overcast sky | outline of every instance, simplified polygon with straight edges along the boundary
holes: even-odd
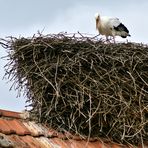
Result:
[[[0,0],[0,38],[4,38],[8,36],[12,36],[19,37],[19,36],[30,37],[38,31],[44,30],[42,34],[57,33],[62,32],[75,33],[78,31],[82,33],[85,33],[97,35],[95,28],[95,22],[94,15],[97,11],[102,15],[117,17],[126,25],[130,32],[131,36],[128,40],[133,42],[148,43],[148,17],[147,19],[148,11],[148,0],[126,0],[122,1],[116,0],[63,0]],[[15,90],[9,91],[11,83],[7,83],[6,84],[7,80],[2,80],[4,74],[4,70],[3,66],[9,61],[7,61],[0,59],[0,109],[4,109],[18,111],[22,111],[25,107],[25,100],[23,97],[19,98],[16,98],[17,92],[13,91]],[[5,56],[7,51],[0,46],[0,57]],[[117,38],[117,40],[121,41],[125,41],[125,39]]]

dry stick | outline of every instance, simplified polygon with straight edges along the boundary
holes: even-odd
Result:
[[[148,86],[148,84],[140,75],[137,71],[136,72],[141,80],[143,81],[146,86]]]
[[[130,75],[130,76],[132,79],[134,86],[135,94],[135,98],[137,95],[137,91],[135,79],[129,71],[126,72]]]
[[[89,128],[88,139],[86,145],[84,146],[87,146],[90,138],[91,136],[91,130],[92,126],[91,125],[92,111],[92,100],[90,92],[89,94],[89,122],[88,120]]]
[[[56,68],[55,75],[54,81],[55,80],[56,94],[57,99],[60,95],[59,92],[60,92],[60,88],[58,87],[57,78],[58,69],[59,61],[59,55],[57,58]]]
[[[126,127],[125,123],[125,119],[123,117],[123,123],[124,121],[123,128],[123,133],[121,139],[122,141],[125,137]]]
[[[35,58],[34,58],[34,62],[37,67],[39,69],[40,72],[39,76],[40,76],[45,79],[45,81],[47,81],[52,87],[55,90],[56,93],[57,91],[53,84],[46,77],[43,73],[37,63],[36,63]],[[34,56],[33,56],[34,57]]]

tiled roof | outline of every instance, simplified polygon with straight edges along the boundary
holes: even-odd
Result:
[[[46,126],[29,120],[29,114],[26,112],[21,113],[17,112],[8,111],[4,110],[0,110],[0,148],[2,147],[9,148],[124,148],[129,147],[124,145],[115,144],[117,143],[108,142],[102,139],[97,140],[91,139],[89,142],[77,136],[73,136],[73,135],[67,133],[66,135],[57,132],[57,131],[50,129]],[[144,148],[148,148],[145,144]],[[132,148],[132,146],[129,146],[130,147]],[[141,147],[140,145],[139,148]]]

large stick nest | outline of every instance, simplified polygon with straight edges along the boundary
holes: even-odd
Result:
[[[20,90],[23,89],[28,98],[27,100],[32,108],[31,113],[33,118],[40,122],[48,124],[50,127],[64,131],[68,131],[73,134],[77,134],[82,136],[91,138],[102,137],[108,137],[117,142],[136,144],[141,143],[148,140],[148,47],[141,44],[129,43],[107,44],[102,41],[95,38],[81,36],[77,37],[75,35],[71,36],[63,34],[52,35],[29,38],[10,38],[3,43],[8,52],[9,61],[5,68],[6,70],[6,75],[10,80],[14,82],[16,89]]]

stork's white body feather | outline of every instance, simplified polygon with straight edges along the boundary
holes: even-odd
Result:
[[[115,34],[114,29],[113,31],[114,25],[116,27],[121,23],[118,18],[110,18],[106,16],[102,17],[100,17],[100,24],[98,24],[98,29],[101,35],[102,34],[103,35],[114,36]]]
[[[105,16],[101,16],[98,14],[95,15],[96,21],[96,28],[99,32],[101,35],[105,35],[108,40],[108,36],[113,36],[111,37],[115,38],[115,36],[120,36],[124,38],[127,38],[125,37],[130,36],[128,29],[122,24],[118,18],[114,18]]]

